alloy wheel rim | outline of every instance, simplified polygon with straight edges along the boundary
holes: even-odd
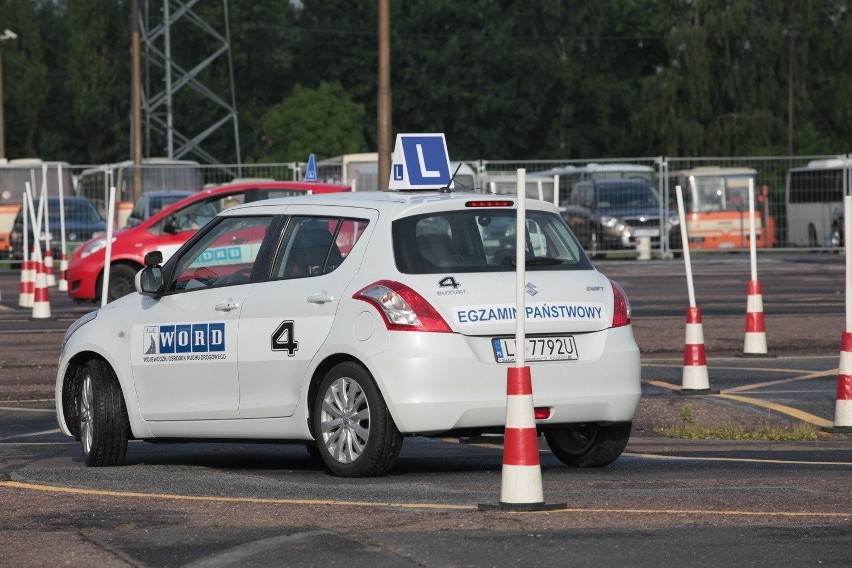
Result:
[[[93,413],[93,392],[91,376],[87,375],[83,378],[80,400],[80,435],[85,455],[90,453],[92,446],[94,422]]]
[[[370,433],[370,410],[366,395],[357,381],[347,377],[340,377],[331,384],[324,395],[320,419],[322,441],[331,456],[339,463],[347,464],[356,461],[362,454],[368,442]]]

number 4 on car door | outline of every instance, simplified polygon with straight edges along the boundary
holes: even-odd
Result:
[[[298,347],[298,343],[295,339],[294,330],[294,324],[293,320],[285,320],[280,324],[272,334],[271,343],[271,347],[273,351],[286,351],[289,357],[295,356]]]

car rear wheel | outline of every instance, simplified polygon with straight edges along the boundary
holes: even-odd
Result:
[[[86,363],[83,369],[78,400],[79,432],[82,451],[87,466],[115,466],[123,464],[126,456],[129,437],[129,424],[124,400],[116,377],[110,366],[103,361],[95,359]]]
[[[112,301],[135,291],[135,277],[137,270],[132,266],[125,264],[114,264],[110,270],[110,277],[108,295],[108,301]]]
[[[389,471],[399,454],[402,444],[402,438],[373,379],[364,368],[354,362],[345,362],[333,367],[322,380],[313,407],[313,431],[321,457],[333,474],[345,477],[367,477],[384,475]]]
[[[545,431],[545,438],[551,451],[559,460],[568,465],[579,467],[599,467],[608,465],[617,459],[623,452],[628,442],[632,426],[632,422],[627,422],[608,425],[586,424],[555,430]]]

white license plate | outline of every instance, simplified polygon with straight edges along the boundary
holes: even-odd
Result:
[[[642,228],[637,228],[633,230],[633,237],[657,237],[661,234],[659,229]]]
[[[525,356],[525,361],[554,361],[575,360],[579,358],[574,338],[573,336],[549,336],[547,337],[528,337],[524,340],[526,345]],[[510,363],[516,361],[516,343],[514,338],[492,338],[492,345],[496,362],[501,363]]]

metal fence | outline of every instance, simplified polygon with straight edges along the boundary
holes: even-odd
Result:
[[[583,243],[601,254],[636,250],[638,235],[650,235],[652,250],[664,254],[680,252],[682,246],[677,218],[676,185],[682,188],[691,250],[717,252],[748,249],[750,244],[748,191],[749,179],[754,187],[755,242],[758,248],[787,249],[837,249],[843,245],[843,195],[849,195],[852,181],[852,155],[826,156],[742,157],[659,157],[593,160],[496,161],[482,160],[475,162],[482,192],[514,193],[512,185],[517,168],[527,170],[527,196],[553,199],[562,209],[578,235],[591,233],[596,242],[589,238]],[[636,200],[637,192],[626,190],[639,184],[641,179],[647,180],[658,193],[657,234],[648,219],[653,208]],[[619,187],[625,188],[622,200],[614,190]],[[558,195],[552,191],[557,183],[559,187]]]
[[[713,252],[748,249],[750,240],[749,183],[754,187],[754,216],[756,247],[770,249],[837,249],[844,244],[842,201],[852,185],[852,161],[849,154],[837,156],[752,157],[653,157],[589,160],[467,160],[465,184],[481,192],[513,194],[517,189],[517,169],[526,169],[528,196],[555,202],[586,248],[595,254],[637,255],[645,244],[661,256],[677,255],[683,247],[674,187],[681,186],[691,250]],[[23,229],[19,206],[23,200],[22,179],[30,179],[37,209],[42,188],[50,198],[41,225],[58,237],[60,224],[64,224],[70,249],[96,231],[97,223],[83,203],[70,201],[61,217],[57,207],[57,179],[64,178],[64,196],[87,198],[103,216],[110,186],[116,186],[118,200],[128,210],[144,195],[155,191],[192,192],[234,181],[254,179],[299,180],[304,176],[305,163],[251,164],[202,164],[152,159],[135,168],[132,163],[78,165],[32,160],[0,164],[0,257],[9,254],[13,237],[20,243]]]

